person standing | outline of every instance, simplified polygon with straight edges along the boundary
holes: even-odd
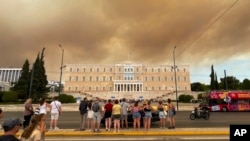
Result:
[[[105,121],[106,131],[110,131],[111,125],[112,124],[111,119],[112,113],[113,103],[112,105],[110,98],[106,104],[105,103],[104,110],[104,115]]]
[[[126,102],[126,99],[124,98],[123,97],[121,105],[122,109],[122,113],[120,114],[122,114],[121,119],[121,127],[123,130],[124,126],[124,121],[127,129],[128,129],[128,122],[127,118],[128,116],[128,112],[130,109],[130,104]]]
[[[171,99],[166,100],[168,101],[168,111],[169,125],[168,129],[175,129],[175,124],[174,113],[175,107],[171,101]]]
[[[0,120],[3,116],[3,111],[0,107]]]
[[[115,100],[115,103],[112,108],[112,114],[114,121],[114,134],[116,132],[120,132],[120,127],[121,113],[122,112],[121,105],[120,105],[118,100]]]
[[[84,131],[85,129],[85,125],[87,114],[88,109],[87,111],[88,105],[87,98],[84,98],[83,101],[82,100],[79,106],[79,109],[81,117],[80,122],[80,131]]]
[[[0,137],[0,141],[20,141],[18,140],[20,139],[16,138],[16,134],[19,130],[21,127],[22,126],[21,121],[19,118],[8,118],[8,119],[4,121],[3,125],[2,125],[4,130],[4,134],[1,136]]]
[[[165,109],[164,104],[163,106],[162,101],[159,101],[159,104],[157,108],[159,112],[160,124],[160,128],[165,128],[166,126],[166,116],[164,111]]]
[[[24,105],[24,114],[23,112],[24,117],[23,128],[25,128],[29,125],[30,121],[31,118],[34,113],[32,103],[32,99],[30,98],[28,99],[27,99]]]
[[[50,125],[50,129],[58,130],[59,129],[58,127],[58,123],[59,115],[63,114],[62,113],[61,110],[62,112],[61,107],[61,103],[62,102],[58,101],[58,97],[56,95],[53,99],[53,100],[50,104],[50,112],[51,116]]]
[[[150,104],[150,101],[145,101],[143,104],[143,110],[145,114],[144,119],[144,125],[145,131],[148,131],[150,128],[151,123],[152,113],[151,112],[152,108]]]
[[[137,100],[134,104],[133,108],[132,106],[133,118],[133,123],[134,129],[138,131],[140,128],[140,123],[141,115],[139,111],[140,111],[139,103]]]
[[[42,135],[41,140],[44,140],[45,136],[46,126],[45,122],[46,120],[47,111],[47,107],[50,107],[45,98],[41,98],[41,100],[40,100],[38,108],[39,110],[38,114],[42,115],[42,119],[41,121],[40,128]]]
[[[93,132],[97,132],[97,133],[101,132],[100,129],[101,115],[101,108],[102,110],[101,106],[100,101],[101,103],[101,99],[97,97],[95,102],[93,103],[92,107],[93,113],[94,111],[93,118]]]
[[[0,120],[3,116],[3,111],[0,107]],[[2,129],[2,125],[0,123],[0,129]]]
[[[92,109],[92,100],[89,100],[88,102],[88,106],[87,119],[87,126],[88,130],[94,129],[93,128],[93,115],[94,113]]]

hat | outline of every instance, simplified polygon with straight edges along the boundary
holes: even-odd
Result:
[[[6,121],[4,121],[2,126],[5,132],[11,130],[12,129],[17,125],[22,126],[21,121],[19,118],[11,118],[7,119]]]

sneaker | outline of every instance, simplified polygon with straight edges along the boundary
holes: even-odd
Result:
[[[59,128],[57,127],[55,127],[55,130],[59,130]]]
[[[100,133],[101,132],[99,128],[98,130],[95,131],[98,133]]]
[[[49,130],[53,130],[52,126],[51,128],[50,126]]]

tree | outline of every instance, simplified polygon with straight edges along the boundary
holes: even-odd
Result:
[[[38,99],[43,97],[47,97],[47,92],[49,92],[49,89],[46,88],[47,84],[48,84],[46,72],[44,66],[44,52],[45,48],[43,48],[41,55],[41,57],[39,52],[38,54],[34,64],[32,65],[34,65],[30,74],[31,77],[32,73],[33,73],[32,83],[33,81],[32,86],[31,93],[32,93],[31,97],[35,99]]]
[[[210,88],[211,90],[215,90],[216,89],[215,86],[215,82],[214,73],[213,64],[211,67],[211,72],[210,77],[211,79],[210,84]]]
[[[29,61],[26,59],[24,63],[22,68],[22,72],[20,77],[17,83],[18,84],[15,84],[12,90],[16,91],[17,95],[18,93],[18,98],[21,99],[26,99],[28,97],[29,89],[29,81],[30,83],[29,79],[30,81],[29,72]]]
[[[250,80],[248,79],[244,79],[241,85],[241,89],[244,90],[250,90]]]
[[[196,83],[191,83],[191,91],[203,91],[207,90],[205,84],[201,84],[200,82],[194,82]]]
[[[227,76],[226,78],[222,78],[221,79],[220,78],[221,82],[220,84],[221,88],[225,88],[226,90],[226,83],[225,79],[227,80],[227,85],[229,90],[239,90],[240,88],[240,81],[234,77],[232,76]]]
[[[215,72],[215,89],[218,90],[219,90],[219,84],[217,78],[217,74]]]

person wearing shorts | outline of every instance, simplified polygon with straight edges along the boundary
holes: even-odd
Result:
[[[112,105],[110,98],[106,104],[105,103],[104,110],[105,110],[104,115],[106,130],[106,131],[110,131],[111,126],[112,122],[111,121],[112,111],[113,103]]]
[[[50,107],[51,118],[50,125],[50,129],[53,129],[54,126],[54,130],[58,130],[59,128],[57,126],[58,121],[59,117],[59,116],[61,113],[61,103],[62,102],[58,101],[58,97],[56,95],[53,99],[55,100],[51,102]]]
[[[97,133],[101,132],[100,129],[100,124],[102,116],[101,115],[101,103],[100,105],[101,100],[102,99],[98,98],[97,99],[92,105],[92,109],[94,113],[93,114],[93,132],[97,132]],[[99,107],[99,110],[98,111],[94,111],[93,108],[95,103],[98,103]]]
[[[126,100],[124,97],[121,104],[122,109],[121,122],[121,128],[124,128],[124,121],[127,129],[128,129],[128,123],[127,119],[128,115],[128,111],[130,110],[130,104],[126,102]]]
[[[87,119],[87,126],[88,130],[91,130],[93,127],[93,115],[94,113],[92,109],[91,110],[92,104],[92,100],[88,101],[88,106]]]
[[[120,105],[118,100],[115,100],[115,103],[112,108],[112,112],[114,121],[114,133],[119,132],[120,132],[120,126],[121,112],[122,108],[121,110],[121,105]]]
[[[162,105],[162,101],[159,101],[159,104],[157,108],[159,112],[160,124],[160,128],[165,128],[166,126],[166,122],[165,119],[166,121],[166,116],[164,112],[165,109],[163,103]]]
[[[140,111],[139,113],[140,108],[138,104],[138,102],[137,100],[134,104],[133,108],[132,106],[133,118],[133,125],[135,130],[139,130],[140,128],[140,122],[141,116]]]

